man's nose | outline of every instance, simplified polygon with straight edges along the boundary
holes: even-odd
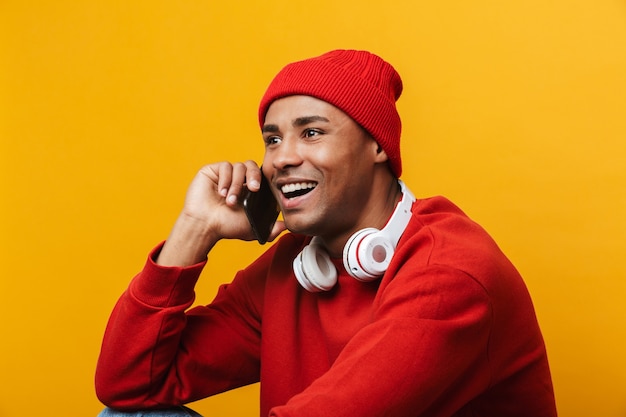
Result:
[[[294,166],[296,166],[302,163],[302,158],[297,138],[288,137],[284,137],[280,144],[266,154],[266,157],[270,157],[272,165],[276,169],[282,170]]]

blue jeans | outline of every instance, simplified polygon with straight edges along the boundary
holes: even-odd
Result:
[[[200,414],[186,407],[181,406],[170,409],[154,410],[143,410],[130,412],[124,411],[119,411],[108,408],[104,409],[97,417],[202,417]]]

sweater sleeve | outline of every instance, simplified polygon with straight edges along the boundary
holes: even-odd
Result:
[[[439,266],[418,271],[400,271],[379,301],[372,322],[360,330],[348,343],[330,369],[307,388],[284,405],[271,410],[270,417],[342,416],[450,416],[489,384],[490,378],[486,347],[490,336],[491,312],[490,302],[483,288],[463,272]]]
[[[144,268],[132,281],[115,306],[107,325],[96,370],[96,394],[106,406],[121,409],[158,408],[179,405],[258,380],[258,330],[254,328],[253,319],[241,319],[245,314],[236,305],[252,305],[247,288],[239,288],[246,285],[225,284],[221,287],[215,300],[210,306],[199,306],[187,311],[194,301],[194,287],[206,262],[184,268],[159,266],[154,262],[161,245],[151,253]]]

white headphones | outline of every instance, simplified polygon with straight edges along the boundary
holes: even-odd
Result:
[[[343,250],[343,263],[346,270],[351,276],[360,281],[367,282],[375,280],[384,274],[394,254],[396,246],[411,218],[411,209],[415,198],[402,181],[398,179],[403,196],[384,228],[380,230],[373,228],[366,228],[358,231],[349,238]],[[293,269],[298,282],[307,290],[311,292],[328,291],[337,283],[337,271],[328,254],[322,246],[318,237],[314,237],[293,261]]]

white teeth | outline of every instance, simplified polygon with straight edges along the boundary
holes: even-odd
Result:
[[[301,183],[295,183],[283,185],[280,190],[284,193],[288,193],[297,191],[305,189],[310,189],[314,188],[317,184],[310,182],[305,182]]]

